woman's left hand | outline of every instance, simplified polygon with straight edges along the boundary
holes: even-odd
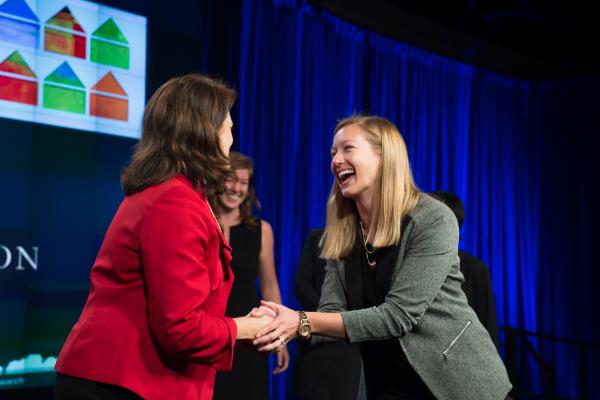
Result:
[[[257,347],[259,351],[275,351],[284,347],[287,342],[295,338],[299,322],[299,316],[297,312],[282,305],[277,303],[265,301],[261,301],[261,308],[265,307],[274,311],[277,315],[274,320],[256,334],[253,344]]]
[[[290,357],[287,347],[288,346],[284,346],[276,353],[277,359],[277,365],[275,369],[273,371],[273,375],[277,375],[287,370],[289,365]]]

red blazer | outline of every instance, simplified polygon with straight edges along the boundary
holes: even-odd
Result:
[[[204,196],[194,190],[190,181],[182,177],[177,177],[125,198],[119,208],[108,230],[91,272],[91,289],[82,314],[70,333],[56,362],[56,370],[64,374],[124,387],[147,399],[212,399],[215,370],[231,370],[237,330],[233,319],[224,317],[227,300],[234,279],[230,267],[231,249],[224,238]]]

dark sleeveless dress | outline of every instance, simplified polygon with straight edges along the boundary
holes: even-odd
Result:
[[[259,305],[260,296],[257,287],[257,281],[259,265],[259,255],[261,247],[261,227],[260,222],[255,228],[242,224],[230,227],[230,238],[229,242],[232,248],[232,256],[231,267],[235,276],[227,307],[226,316],[237,317],[245,315],[254,307]],[[235,349],[232,372],[218,372],[216,378],[213,399],[218,400],[240,399],[249,400],[267,400],[269,396],[269,382],[270,376],[269,355],[252,351],[243,344],[238,344]]]

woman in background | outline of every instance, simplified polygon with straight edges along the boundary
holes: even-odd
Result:
[[[55,400],[105,399],[212,400],[215,370],[230,370],[236,339],[249,339],[269,321],[249,317],[233,318],[225,317],[225,309],[233,278],[230,267],[231,252],[206,198],[222,185],[229,171],[227,155],[232,142],[230,110],[236,93],[221,83],[200,75],[194,74],[174,78],[162,85],[149,100],[144,113],[142,135],[129,165],[123,172],[122,183],[126,195],[110,225],[91,271],[91,289],[83,311],[64,344],[56,364]]]
[[[260,298],[281,304],[281,297],[275,269],[273,249],[273,233],[269,223],[254,216],[253,211],[259,207],[253,184],[253,162],[248,156],[235,152],[230,152],[229,157],[231,172],[226,178],[223,192],[210,199],[224,234],[232,248],[232,256],[231,267],[236,277],[228,302],[226,315],[242,315],[258,305]],[[237,351],[231,372],[216,375],[214,400],[240,399],[251,400],[264,400],[269,398],[269,357],[263,353]],[[283,346],[276,352],[277,364],[273,371],[274,376],[288,369],[289,357],[287,347]],[[257,277],[260,287],[260,297],[257,292]]]

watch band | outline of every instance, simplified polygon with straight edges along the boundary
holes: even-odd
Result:
[[[311,325],[309,319],[304,311],[298,311],[299,319],[299,324],[297,330],[297,338],[302,341],[306,341],[310,340],[311,334]]]

